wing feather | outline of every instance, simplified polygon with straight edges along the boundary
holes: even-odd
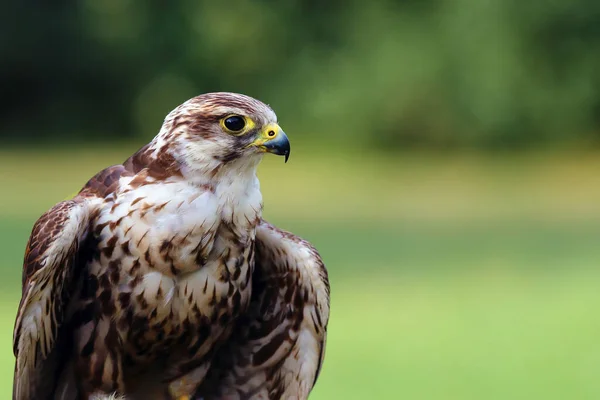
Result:
[[[46,398],[53,388],[58,358],[52,354],[57,342],[57,337],[63,317],[78,259],[79,248],[87,236],[94,211],[94,202],[92,198],[77,195],[74,199],[59,203],[39,218],[34,227],[26,248],[23,270],[23,292],[16,319],[13,340],[13,349],[16,359],[13,389],[13,399],[24,400]]]
[[[320,256],[313,246],[306,241],[290,233],[278,229],[263,220],[257,230],[255,249],[255,268],[253,277],[251,302],[247,314],[238,321],[232,337],[217,355],[205,387],[199,393],[205,398],[241,398],[248,399],[269,398],[273,399],[284,398],[306,399],[315,384],[323,361],[329,312],[330,291],[327,272]]]

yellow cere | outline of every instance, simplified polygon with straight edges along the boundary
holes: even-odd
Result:
[[[264,126],[260,134],[256,140],[252,144],[252,145],[260,147],[266,142],[275,138],[276,138],[281,130],[281,127],[275,123],[271,123]]]

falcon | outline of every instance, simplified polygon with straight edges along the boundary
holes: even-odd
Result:
[[[169,113],[156,137],[120,165],[111,166],[90,179],[77,195],[52,207],[35,223],[24,256],[22,296],[14,329],[13,348],[16,360],[13,390],[13,400],[76,399],[306,399],[315,384],[323,361],[329,312],[329,283],[324,263],[312,244],[272,225],[262,218],[262,198],[255,170],[266,152],[289,157],[290,144],[270,106],[248,96],[231,93],[209,93],[192,98]]]

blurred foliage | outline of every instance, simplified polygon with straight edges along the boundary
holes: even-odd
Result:
[[[129,0],[43,1],[7,1],[0,3],[0,84],[2,91],[0,113],[0,138],[5,141],[62,139],[66,141],[154,135],[166,113],[186,99],[202,92],[221,90],[243,92],[273,104],[286,129],[340,143],[391,149],[412,146],[435,147],[515,148],[572,143],[599,143],[600,133],[600,3],[596,0],[449,0],[299,1],[236,1],[218,2],[187,0],[177,2]]]

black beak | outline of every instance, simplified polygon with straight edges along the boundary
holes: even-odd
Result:
[[[263,145],[266,151],[277,155],[281,155],[285,156],[285,163],[288,159],[290,154],[290,143],[286,134],[281,130],[280,130],[275,138],[267,141],[263,143]]]

